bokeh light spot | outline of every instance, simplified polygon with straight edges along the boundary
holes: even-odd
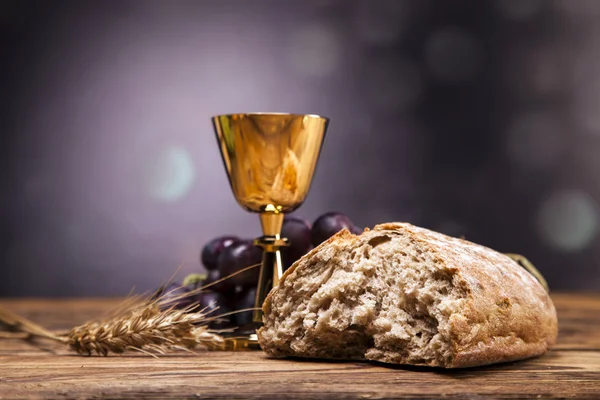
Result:
[[[597,203],[586,192],[571,190],[566,190],[554,193],[542,203],[538,216],[538,227],[541,237],[548,245],[557,250],[567,252],[579,251],[591,244],[597,231],[599,219]]]
[[[342,45],[337,32],[332,28],[328,26],[319,24],[311,24],[303,27],[294,32],[287,47],[288,55],[288,61],[291,68],[301,75],[313,78],[325,77],[333,73],[339,65],[342,51]]]
[[[192,186],[195,175],[194,165],[191,157],[187,150],[178,146],[172,146],[166,148],[160,153],[150,169],[147,180],[147,192],[153,198],[160,201],[169,202],[175,201],[180,199],[186,195]]]
[[[531,169],[541,169],[548,168],[556,164],[559,160],[564,148],[564,139],[562,125],[552,115],[545,113],[531,113],[519,117],[513,120],[508,128],[507,135],[507,147],[508,155],[512,161],[519,166]]]
[[[481,60],[480,46],[474,37],[469,33],[459,28],[449,27],[436,32],[431,36],[426,44],[425,55],[428,66],[433,76],[441,82],[451,84],[464,82],[473,78],[479,67]]]

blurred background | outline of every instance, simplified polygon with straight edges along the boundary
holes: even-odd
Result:
[[[155,288],[183,264],[180,275],[203,271],[197,258],[203,245],[214,236],[231,233],[250,238],[261,233],[257,216],[245,213],[233,200],[209,120],[213,114],[254,111],[318,113],[333,119],[307,202],[295,213],[312,221],[325,211],[342,211],[361,227],[387,221],[406,221],[484,244],[500,251],[523,253],[544,273],[554,291],[600,291],[600,74],[600,0],[444,0],[314,0],[292,1],[240,0],[0,1],[1,44],[0,229],[0,296],[111,296]]]

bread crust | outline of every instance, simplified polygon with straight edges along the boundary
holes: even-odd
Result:
[[[516,360],[537,356],[546,352],[556,341],[558,326],[555,308],[548,294],[536,279],[509,257],[493,250],[464,240],[451,237],[406,223],[387,223],[378,225],[358,236],[343,230],[314,249],[293,265],[283,276],[278,287],[274,288],[268,296],[263,306],[265,316],[277,311],[273,307],[273,297],[297,268],[301,268],[317,252],[327,252],[330,247],[343,245],[349,249],[362,238],[384,233],[398,233],[409,237],[412,245],[417,247],[443,269],[451,272],[455,283],[463,288],[466,298],[462,310],[449,318],[452,357],[442,366],[448,368],[468,367]],[[374,349],[366,354],[365,358],[387,363],[401,363],[401,359],[394,354]],[[263,336],[262,327],[259,331],[259,340],[264,350],[273,355],[281,355],[275,349],[271,349],[269,340]]]

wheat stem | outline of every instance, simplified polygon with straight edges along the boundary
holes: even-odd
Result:
[[[163,295],[157,298],[148,300],[139,296],[128,296],[121,305],[104,320],[99,322],[89,322],[74,328],[66,332],[54,333],[37,324],[0,307],[0,321],[17,332],[0,336],[14,338],[20,333],[20,338],[41,337],[67,344],[71,349],[80,354],[93,355],[91,354],[106,355],[113,353],[119,354],[131,350],[154,356],[165,353],[170,350],[180,350],[191,351],[195,348],[213,349],[219,347],[224,341],[217,331],[209,331],[205,325],[209,322],[232,314],[256,310],[251,308],[226,313],[221,315],[207,317],[207,309],[194,312],[195,305],[179,311],[172,306],[176,301],[199,293],[216,284],[261,265],[257,264],[245,268],[209,284],[175,297]],[[170,304],[169,308],[163,309]]]
[[[56,341],[65,342],[65,339],[58,336],[39,325],[6,309],[0,307],[0,322],[1,322],[18,331],[26,333],[30,335],[54,340]]]

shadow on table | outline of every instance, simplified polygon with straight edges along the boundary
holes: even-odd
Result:
[[[354,364],[355,369],[368,368],[375,366],[391,370],[422,373],[430,373],[442,375],[459,379],[475,376],[480,377],[487,374],[495,374],[506,371],[513,371],[517,369],[522,371],[533,370],[539,370],[540,366],[535,363],[536,358],[475,367],[448,369],[437,367],[389,364],[373,361],[347,360],[331,360],[295,357],[279,358],[269,358],[272,360],[279,360],[283,361],[288,360],[299,362],[314,363],[339,364]],[[544,369],[550,370],[555,369],[551,366],[544,366]],[[559,369],[565,369],[562,365]],[[578,369],[576,366],[572,369]]]

